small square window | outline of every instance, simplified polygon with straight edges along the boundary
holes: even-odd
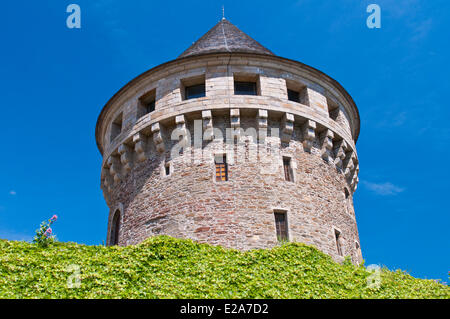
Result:
[[[182,100],[186,100],[204,97],[206,96],[205,76],[203,73],[203,75],[187,78],[181,79],[180,90]]]
[[[113,122],[111,128],[110,141],[112,141],[121,133],[122,129],[122,125],[123,121],[122,116],[123,118],[122,112],[120,115],[116,117],[116,118]]]
[[[336,121],[339,115],[339,111],[340,112],[338,103],[332,99],[328,97],[327,98],[327,102],[329,117],[334,120]]]
[[[196,98],[205,97],[205,83],[200,84],[191,86],[185,87],[185,98],[186,100]]]
[[[286,80],[286,84],[287,94],[288,100],[306,105],[309,105],[309,101],[308,97],[307,88],[304,84],[299,82],[287,79]]]
[[[138,118],[140,118],[147,114],[151,113],[151,112],[155,111],[156,93],[156,89],[153,89],[144,95],[139,99],[138,106]]]
[[[246,82],[236,81],[234,84],[234,89],[235,95],[257,95],[257,87],[256,82]]]
[[[288,100],[299,103],[300,101],[300,92],[293,90],[288,89],[287,91],[288,95]]]

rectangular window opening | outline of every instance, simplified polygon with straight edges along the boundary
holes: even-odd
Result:
[[[326,98],[327,102],[329,117],[334,120],[336,121],[338,116],[339,116],[339,106],[337,102],[332,99],[328,97]]]
[[[226,160],[226,155],[216,155],[215,158],[216,179],[216,181],[228,181],[228,166]]]
[[[288,96],[288,100],[299,103],[300,101],[300,92],[295,90],[287,89]]]
[[[234,74],[234,94],[237,95],[260,95],[259,76],[258,74]]]
[[[201,84],[185,87],[185,98],[186,100],[196,98],[205,97],[205,83]]]
[[[149,102],[145,105],[145,108],[146,114],[153,112],[155,109],[155,100],[153,100]]]
[[[256,84],[255,82],[235,82],[235,88],[234,86],[235,91],[235,95],[257,95]]]
[[[141,97],[139,98],[138,107],[138,118],[140,118],[147,114],[151,113],[151,112],[155,111],[156,99],[156,89],[153,89]]]
[[[170,175],[170,165],[168,162],[165,166],[165,175],[168,176]]]
[[[197,76],[190,78],[182,79],[181,82],[181,91],[182,99],[185,100],[193,99],[198,98],[205,97],[206,95],[205,77],[206,76],[202,75],[201,76]]]
[[[308,98],[307,87],[303,83],[287,79],[286,82],[287,94],[288,100],[305,105],[309,106],[309,102]]]
[[[123,114],[121,113],[120,115],[116,117],[116,118],[112,123],[111,130],[110,141],[112,141],[121,133],[122,129],[123,118]]]
[[[280,242],[288,241],[288,232],[287,217],[287,213],[283,211],[275,211],[274,213],[276,230],[277,240]]]
[[[283,157],[283,166],[285,178],[286,181],[293,182],[293,173],[291,163],[291,158],[287,157]]]

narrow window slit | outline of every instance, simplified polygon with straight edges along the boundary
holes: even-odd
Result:
[[[288,240],[288,234],[287,217],[286,212],[279,211],[275,211],[274,213],[276,230],[277,239],[279,242],[283,242]]]
[[[334,232],[335,232],[335,236],[337,252],[339,256],[343,256],[342,248],[341,243],[341,232],[335,229]]]
[[[283,166],[285,179],[286,181],[293,182],[293,173],[291,163],[291,158],[287,157],[283,157]]]

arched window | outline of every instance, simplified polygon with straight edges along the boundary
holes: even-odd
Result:
[[[113,218],[111,228],[110,245],[117,245],[119,240],[120,222],[120,210],[116,210],[116,211]]]
[[[340,230],[334,229],[335,237],[337,252],[339,256],[343,256],[342,244],[341,239],[342,238]]]

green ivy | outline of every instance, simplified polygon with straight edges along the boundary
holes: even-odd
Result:
[[[417,279],[402,271],[381,270],[380,286],[368,287],[367,280],[372,274],[363,266],[354,266],[348,260],[339,265],[328,256],[311,246],[297,243],[287,243],[269,250],[253,250],[245,252],[162,236],[150,238],[139,245],[124,247],[88,246],[71,243],[54,242],[45,248],[35,244],[23,242],[0,240],[0,298],[446,298],[450,298],[450,287],[431,280]]]

